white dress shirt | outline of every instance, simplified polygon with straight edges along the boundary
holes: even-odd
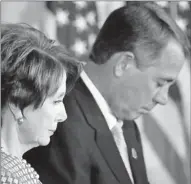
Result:
[[[121,121],[117,120],[115,116],[112,114],[111,110],[103,96],[101,94],[91,80],[83,70],[81,73],[81,77],[83,81],[91,93],[95,100],[103,115],[111,132],[114,137],[114,141],[117,138],[113,135],[113,131],[112,131],[115,127],[119,125],[122,129],[123,123],[123,121]],[[124,164],[126,168],[132,182],[133,184],[133,178],[131,169],[128,157],[127,146],[124,138],[123,133],[118,137],[122,137],[121,143],[122,141],[123,148],[119,148],[121,147],[116,143],[121,156]]]

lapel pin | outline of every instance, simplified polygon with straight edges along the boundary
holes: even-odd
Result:
[[[134,159],[137,159],[138,157],[137,153],[135,149],[136,148],[132,148],[131,150],[132,156]]]

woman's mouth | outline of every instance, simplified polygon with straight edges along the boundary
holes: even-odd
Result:
[[[51,130],[53,129],[49,130],[50,134],[53,135],[55,131],[56,130]]]

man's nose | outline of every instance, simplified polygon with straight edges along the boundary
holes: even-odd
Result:
[[[155,102],[160,104],[161,105],[166,105],[168,101],[168,89],[164,89],[160,91],[159,91],[154,98],[154,100]]]

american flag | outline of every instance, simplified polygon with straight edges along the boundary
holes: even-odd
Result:
[[[137,120],[137,123],[141,131],[146,165],[149,179],[151,184],[188,184],[190,180],[190,101],[190,61],[188,61],[179,75],[177,83],[171,87],[169,93],[170,97],[169,102],[166,106],[158,106],[149,114],[142,117]],[[77,57],[82,60],[89,61],[88,54],[97,33],[98,33],[101,19],[99,18],[98,7],[100,8],[104,7],[103,12],[107,9],[114,10],[109,7],[114,7],[112,2],[79,1],[47,1],[47,7],[54,16],[56,24],[56,37],[59,42],[64,44],[68,50],[69,50]],[[183,31],[190,36],[191,28],[191,2],[185,1],[179,1],[175,2],[167,1],[156,1],[156,3],[163,7],[176,21]],[[108,15],[108,11],[105,16],[105,19]]]
[[[88,2],[82,1],[57,1],[59,2],[52,1],[48,1],[47,4],[48,8],[53,12],[56,17],[57,25],[57,38],[59,42],[65,45],[67,49],[80,59],[83,60],[88,60],[88,54],[91,48],[91,46],[95,39],[96,35],[98,32],[98,21],[96,7],[94,2],[92,1]]]

